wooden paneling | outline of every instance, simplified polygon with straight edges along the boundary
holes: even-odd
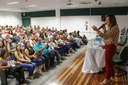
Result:
[[[82,73],[82,70],[81,72],[83,64],[85,55],[86,54],[82,53],[66,66],[56,75],[55,74],[54,79],[51,78],[50,80],[44,83],[44,85],[99,85],[100,83],[101,82],[102,82],[105,76],[105,73],[92,73],[94,74],[88,73]],[[111,85],[128,85],[128,80],[127,78],[128,76],[123,76],[121,77],[115,77],[115,83],[113,84],[113,83],[109,85]],[[114,71],[117,72],[117,70]]]

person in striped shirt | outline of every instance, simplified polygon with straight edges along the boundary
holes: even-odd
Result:
[[[118,41],[119,35],[119,29],[117,24],[116,19],[114,15],[107,15],[106,18],[105,23],[106,24],[102,27],[104,32],[99,31],[99,29],[95,26],[92,27],[94,31],[96,31],[98,35],[99,36],[103,38],[104,38],[105,42],[105,59],[106,71],[106,75],[104,80],[102,80],[104,81],[99,84],[104,85],[105,85],[109,83],[111,82],[109,81],[114,81],[114,72],[112,62],[112,58],[116,52],[116,46]],[[110,29],[106,30],[105,25],[109,25],[108,26],[109,28]]]

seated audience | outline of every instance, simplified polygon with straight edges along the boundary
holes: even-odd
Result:
[[[33,46],[32,48],[29,41],[26,41],[25,44],[25,53],[27,57],[31,59],[32,62],[37,63],[38,68],[39,66],[38,71],[40,73],[42,73],[42,69],[46,70],[45,67],[44,62],[46,61],[41,59],[42,58],[38,58],[40,57],[36,55],[36,52],[33,48]]]
[[[7,61],[11,60],[10,59],[8,53],[7,53],[5,48],[2,47],[2,43],[0,40],[0,70],[4,70],[7,75],[4,76],[11,75],[13,75],[16,79],[20,85],[26,85],[25,76],[24,75],[24,71],[21,66],[17,66],[17,65],[13,67],[13,65],[8,65]],[[15,64],[18,64],[16,61]]]
[[[28,79],[34,79],[35,77],[33,75],[36,65],[33,63],[31,61],[24,53],[21,48],[20,44],[19,43],[16,47],[16,52],[15,50],[14,54],[16,58],[21,64],[20,64],[22,68],[27,68],[27,69],[29,73]]]

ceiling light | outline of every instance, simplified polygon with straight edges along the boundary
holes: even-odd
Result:
[[[9,5],[16,4],[20,2],[9,2],[11,3],[6,3]]]
[[[78,7],[80,5],[67,5],[67,7]]]
[[[36,7],[38,5],[28,5],[30,6],[25,6],[29,8],[30,7]]]
[[[9,9],[6,8],[2,8],[4,9],[0,9],[1,11],[5,11]]]
[[[83,1],[79,3],[83,5],[90,4],[91,4],[91,2]]]
[[[42,7],[44,8],[37,8],[41,10],[47,9],[51,9],[47,7]]]
[[[14,10],[17,12],[22,12],[22,10]]]

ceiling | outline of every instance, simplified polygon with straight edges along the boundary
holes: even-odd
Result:
[[[0,11],[7,11],[22,12],[37,11],[49,10],[58,9],[64,9],[79,8],[93,8],[98,7],[96,8],[101,7],[122,7],[127,6],[128,8],[128,0],[0,0]],[[9,3],[12,2],[14,3]]]

